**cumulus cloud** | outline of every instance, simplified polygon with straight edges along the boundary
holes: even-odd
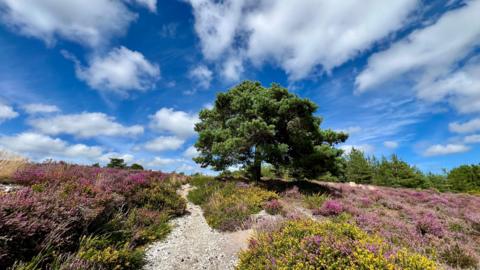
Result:
[[[398,142],[394,141],[386,141],[383,143],[386,148],[393,149],[397,148],[399,146]]]
[[[182,138],[186,138],[195,135],[194,126],[199,120],[197,114],[190,114],[183,111],[176,111],[171,108],[162,108],[155,113],[155,114],[150,116],[151,121],[150,126],[155,130],[161,132],[168,132],[178,136]]]
[[[213,72],[206,66],[204,65],[200,65],[195,67],[189,71],[189,77],[195,81],[200,87],[205,88],[209,88],[213,76]]]
[[[362,92],[372,89],[391,79],[395,78],[401,75],[408,75],[413,81],[417,95],[420,99],[432,102],[447,100],[459,111],[464,113],[480,111],[480,58],[468,59],[469,55],[480,43],[480,1],[468,1],[463,7],[447,12],[434,23],[418,30],[413,31],[410,35],[396,42],[387,49],[374,55],[369,58],[367,67],[356,78],[357,91]],[[468,60],[466,65],[460,62]]]
[[[124,160],[124,162],[129,163],[130,163],[134,161],[134,156],[130,154],[123,154],[115,152],[111,152],[104,154],[96,159],[101,162],[106,163],[110,162],[110,159],[113,158],[119,158]]]
[[[10,106],[3,104],[0,103],[0,123],[6,120],[12,119],[17,117],[19,114]]]
[[[456,133],[472,133],[480,130],[480,118],[477,118],[463,123],[455,122],[449,124],[449,130]]]
[[[409,14],[417,7],[418,0],[405,0],[385,1],[379,0],[357,1],[312,0],[302,1],[276,0],[229,0],[225,1],[205,0],[189,0],[194,10],[196,32],[200,39],[203,55],[210,60],[220,60],[225,55],[241,53],[242,60],[226,65],[225,71],[226,75],[233,75],[235,70],[239,71],[243,60],[248,60],[257,65],[272,61],[276,63],[286,71],[290,78],[294,80],[306,77],[320,65],[326,72],[338,66],[367,49],[375,42],[387,36],[394,31],[401,28]]]
[[[52,0],[0,0],[0,18],[2,22],[8,26],[14,31],[23,35],[41,39],[49,45],[53,45],[58,38],[62,38],[71,41],[79,43],[86,46],[94,47],[108,43],[110,38],[124,35],[130,23],[136,19],[137,15],[127,9],[123,1],[100,0],[90,1],[86,4],[84,0],[64,0],[60,1]],[[152,0],[136,0],[151,5]]]
[[[350,134],[354,134],[362,131],[362,128],[358,126],[352,126],[342,129],[336,131],[338,132],[342,132],[352,135]]]
[[[52,117],[38,118],[29,120],[29,124],[41,133],[52,135],[63,134],[70,134],[82,138],[90,138],[98,136],[134,136],[143,133],[144,130],[142,126],[138,125],[129,126],[125,126],[115,122],[115,118],[99,112],[92,113],[84,112],[85,113],[76,114],[60,115]]]
[[[461,153],[469,151],[471,149],[467,146],[462,144],[447,144],[445,145],[437,144],[429,147],[425,150],[424,155],[427,156],[450,155],[449,154]]]
[[[153,140],[146,142],[144,148],[150,151],[152,151],[159,152],[169,150],[176,150],[178,149],[184,144],[185,140],[174,136],[161,136]]]
[[[74,144],[72,145],[60,139],[41,134],[29,132],[27,132],[12,136],[0,136],[0,146],[10,151],[18,153],[35,159],[42,158],[65,158],[86,159],[91,160],[99,157],[102,153],[102,148],[97,146],[89,146],[82,144]]]
[[[37,103],[31,103],[33,104],[28,104],[23,106],[23,109],[29,114],[47,113],[51,113],[58,112],[61,110],[57,107],[58,106],[45,104]]]
[[[195,147],[195,145],[194,147],[193,145],[189,147],[184,151],[183,156],[187,158],[191,159],[198,156],[199,153]]]
[[[122,46],[117,48],[112,49],[107,55],[103,56],[96,55],[91,59],[87,67],[82,66],[74,57],[66,52],[63,52],[65,56],[75,62],[75,69],[77,77],[87,83],[91,88],[102,91],[111,91],[123,95],[127,95],[129,91],[145,91],[154,87],[160,76],[160,70],[158,65],[150,62],[139,52],[130,50]]]

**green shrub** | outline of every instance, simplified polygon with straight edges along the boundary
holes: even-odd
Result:
[[[130,248],[128,243],[121,245],[112,244],[108,238],[103,236],[90,236],[88,237],[82,237],[79,250],[77,254],[78,257],[87,261],[92,262],[96,265],[108,269],[140,269],[144,264],[144,252],[142,248]]]
[[[147,208],[147,209],[165,212],[171,215],[176,216],[184,214],[186,207],[186,201],[182,198],[176,193],[175,187],[168,185],[160,183],[154,183],[151,187],[144,189],[138,190],[132,199],[132,203],[137,207]]]
[[[421,255],[402,249],[398,251],[392,250],[389,244],[379,237],[369,235],[354,225],[344,222],[335,222],[331,221],[317,222],[310,220],[297,220],[287,222],[278,230],[270,232],[261,233],[250,242],[249,249],[240,253],[240,261],[237,267],[238,270],[269,269],[400,269],[421,269],[425,270],[437,268],[435,262]]]
[[[320,208],[327,199],[329,199],[329,197],[327,194],[319,193],[314,193],[316,194],[305,195],[303,201],[306,207],[310,209],[315,209]]]
[[[196,176],[198,177],[193,177],[190,183],[196,188],[191,190],[187,196],[188,199],[193,203],[197,205],[201,205],[208,201],[208,200],[215,191],[221,187],[222,183],[212,177],[200,176]]]

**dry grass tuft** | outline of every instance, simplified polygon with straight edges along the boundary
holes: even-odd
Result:
[[[0,149],[0,182],[9,182],[9,181],[14,173],[20,168],[29,162],[28,159],[27,159],[23,157],[6,151],[1,151]]]

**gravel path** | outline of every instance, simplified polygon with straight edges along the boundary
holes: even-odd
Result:
[[[247,247],[248,240],[253,231],[249,230],[239,231],[231,233],[220,233],[210,228],[206,222],[200,207],[188,202],[187,207],[188,214],[172,221],[173,230],[165,240],[154,243],[148,247],[146,252],[147,264],[144,268],[146,270],[192,270],[199,269],[224,270],[233,269],[237,260],[237,255],[240,250]],[[189,184],[183,186],[178,192],[185,198],[191,188]]]

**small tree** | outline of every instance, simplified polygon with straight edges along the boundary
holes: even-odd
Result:
[[[143,166],[139,164],[135,163],[133,163],[130,167],[130,169],[135,170],[144,170]]]
[[[110,162],[107,165],[108,168],[120,168],[122,169],[127,168],[127,164],[125,163],[123,159],[117,158],[110,158]]]
[[[235,165],[240,165],[247,170],[253,179],[260,180],[262,163],[269,163],[277,170],[286,169],[295,177],[305,177],[310,178],[327,173],[338,175],[341,169],[337,164],[341,160],[342,150],[333,147],[337,144],[343,142],[348,138],[347,134],[319,129],[322,119],[314,115],[317,107],[312,101],[300,98],[275,83],[269,88],[262,87],[258,82],[245,81],[226,92],[218,94],[213,109],[203,109],[199,114],[200,122],[196,124],[195,129],[200,135],[195,145],[200,154],[194,160],[203,167],[211,166],[214,170],[224,170]]]

